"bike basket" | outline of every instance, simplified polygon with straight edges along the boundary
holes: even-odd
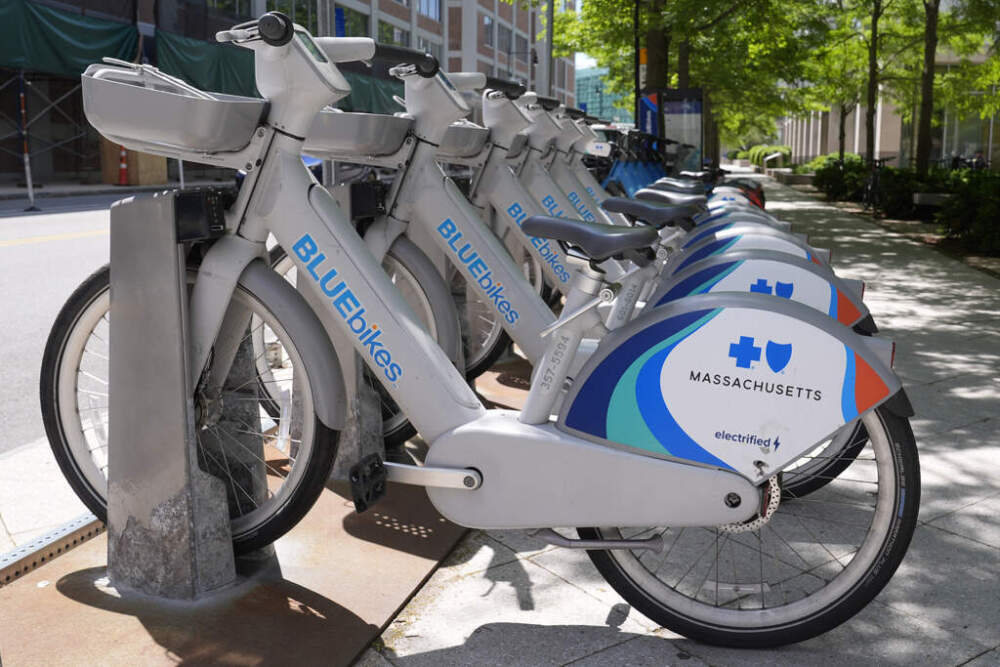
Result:
[[[157,152],[198,153],[235,152],[247,146],[256,128],[266,116],[267,102],[261,99],[201,91],[152,67],[123,64],[92,64],[82,76],[84,114],[95,129],[110,140],[127,146],[134,145],[142,151],[153,145]]]
[[[479,154],[487,142],[489,135],[488,129],[466,121],[460,121],[449,126],[437,151],[437,156],[441,158],[453,157],[460,158],[469,158]]]
[[[379,114],[345,112],[328,108],[320,112],[315,118],[305,141],[303,152],[320,158],[362,158],[368,156],[386,156],[397,152],[401,147],[406,136],[412,127],[413,119],[408,117]]]

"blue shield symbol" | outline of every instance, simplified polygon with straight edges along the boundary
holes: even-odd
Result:
[[[785,368],[789,362],[792,352],[792,344],[780,344],[772,341],[767,341],[765,353],[767,362],[772,371],[779,372]]]
[[[777,281],[774,288],[775,295],[783,298],[790,299],[794,289],[794,283],[785,283]]]

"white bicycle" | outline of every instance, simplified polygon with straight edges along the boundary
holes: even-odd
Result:
[[[532,235],[572,243],[593,259],[575,273],[563,314],[543,331],[544,347],[523,412],[485,410],[446,354],[435,343],[328,192],[317,184],[299,160],[303,139],[319,109],[350,92],[335,63],[372,58],[377,47],[370,39],[314,38],[281,14],[270,13],[218,36],[255,51],[257,86],[268,102],[214,95],[176,85],[143,86],[136,67],[94,65],[84,76],[86,114],[97,129],[127,146],[214,164],[252,165],[239,197],[226,213],[226,234],[205,245],[190,297],[190,357],[204,467],[228,450],[212,439],[231,375],[246,370],[233,362],[256,327],[264,327],[287,366],[273,380],[281,385],[282,416],[276,429],[258,397],[249,399],[248,429],[265,439],[268,498],[233,520],[257,514],[267,533],[244,533],[236,548],[260,546],[290,527],[309,503],[315,469],[342,422],[343,380],[326,330],[340,332],[430,445],[425,466],[384,463],[389,479],[423,486],[441,514],[464,527],[528,529],[564,546],[587,549],[600,572],[623,597],[653,620],[701,641],[737,646],[765,646],[799,641],[830,629],[862,609],[886,584],[904,555],[917,519],[920,468],[908,421],[909,405],[897,377],[857,334],[802,304],[750,294],[708,294],[678,299],[609,333],[575,378],[555,417],[572,357],[584,334],[600,321],[596,306],[615,295],[596,263],[655,243],[653,228],[601,228],[529,217],[521,226]],[[75,364],[105,329],[91,302],[81,298],[74,316],[65,309],[49,341],[42,387],[50,438],[67,475],[91,488],[84,502],[100,513],[102,469],[86,445],[93,414],[106,416],[106,379]],[[831,434],[860,418],[870,435],[867,447],[836,480],[802,500],[781,500],[782,481]],[[264,261],[269,232],[290,251],[303,288],[322,305],[315,309]],[[407,89],[449,84],[431,59],[400,66]],[[549,531],[558,526],[580,527],[580,540],[570,540]],[[468,281],[487,274],[465,267]]]

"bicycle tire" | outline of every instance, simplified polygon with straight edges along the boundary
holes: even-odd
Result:
[[[44,426],[55,458],[68,483],[86,507],[102,522],[107,522],[106,477],[103,488],[92,470],[94,463],[80,460],[79,448],[70,443],[71,424],[66,424],[62,415],[64,405],[60,396],[60,375],[67,352],[67,347],[78,326],[85,325],[84,315],[92,318],[91,308],[100,310],[110,291],[110,269],[106,264],[90,276],[73,292],[58,314],[47,341],[43,356],[40,384],[41,408]],[[313,505],[322,491],[335,458],[339,433],[325,425],[313,412],[311,430],[303,417],[304,433],[312,433],[308,447],[298,446],[299,455],[305,450],[305,459],[293,462],[296,467],[295,484],[280,502],[254,522],[241,521],[241,517],[232,517],[231,527],[234,551],[238,554],[246,553],[270,544],[297,524]],[[300,297],[292,290],[277,289],[282,298],[267,303],[249,289],[241,278],[235,297],[267,311],[267,317],[281,323],[286,344],[294,345],[296,334],[287,328],[296,320],[291,302]],[[310,388],[309,367],[320,367],[306,360],[309,351],[295,348],[292,353],[302,361],[299,366]]]
[[[838,557],[849,562],[827,582],[826,572],[843,564],[812,531],[794,533],[790,538],[807,555],[828,561],[815,566],[798,552],[805,566],[800,575],[785,578],[793,557],[768,562],[777,582],[764,582],[764,528],[769,527],[780,540],[768,537],[773,549],[784,549],[775,522],[783,516],[782,531],[792,530],[796,520],[795,510],[814,506],[783,500],[765,523],[756,530],[757,539],[743,545],[733,538],[733,555],[724,568],[720,567],[719,527],[715,527],[715,582],[708,579],[714,574],[710,563],[701,584],[681,586],[684,580],[698,566],[683,557],[698,552],[697,560],[712,550],[711,528],[690,528],[694,540],[684,537],[685,528],[675,532],[653,574],[634,550],[588,550],[588,555],[606,581],[632,606],[655,622],[689,638],[708,644],[744,648],[772,647],[803,641],[834,628],[860,611],[884,588],[904,557],[913,534],[919,509],[920,479],[917,449],[908,420],[881,407],[863,416],[874,456],[874,469],[881,479],[883,472],[889,487],[876,493],[870,524],[852,524],[858,509],[848,510],[839,491],[830,491],[830,502],[838,505],[830,514],[816,517],[836,549],[844,549],[839,538],[853,531],[865,533],[857,549]],[[582,539],[603,539],[641,536],[644,531],[627,535],[615,528],[582,528],[577,531]],[[823,582],[814,592],[788,603],[787,582],[812,582],[811,576]],[[687,569],[673,585],[663,582],[658,575],[671,555],[679,561],[677,569]],[[745,583],[720,582],[721,578],[739,579],[738,569],[751,572]],[[759,585],[750,583],[755,573],[758,557],[761,563]],[[785,603],[766,606],[766,599],[777,600],[784,594]],[[821,549],[809,548],[809,538],[824,547],[829,557]],[[867,491],[851,491],[851,497],[865,498]],[[683,539],[696,542],[697,549],[677,542]],[[848,486],[848,480],[839,479],[840,491]],[[664,580],[673,580],[672,574],[663,574]],[[720,604],[720,583],[725,596]],[[713,583],[715,599],[711,605]]]

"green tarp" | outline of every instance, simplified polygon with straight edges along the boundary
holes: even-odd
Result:
[[[92,63],[100,61],[102,57],[109,56],[131,61],[137,53],[138,33],[133,25],[66,12],[24,0],[0,0],[0,67],[28,70],[76,78]]]
[[[213,92],[258,97],[254,81],[253,52],[234,45],[208,42],[157,30],[156,35],[157,66],[164,72],[180,78],[200,89]]]
[[[404,87],[401,81],[381,79],[348,71],[342,71],[345,77],[351,85],[352,91],[350,95],[335,106],[348,111],[353,111],[388,114],[403,111],[402,107],[393,100],[394,94],[402,98],[404,94]]]
[[[23,0],[0,0],[0,66],[77,78],[89,65],[109,56],[130,61],[134,60],[138,50],[138,34],[134,25],[84,16]],[[204,90],[246,96],[259,96],[254,84],[253,53],[237,46],[204,41],[156,30],[156,64],[162,70]],[[337,105],[345,110],[378,113],[392,113],[402,110],[391,98],[403,94],[403,85],[395,80],[386,80],[346,70],[345,75],[352,87],[352,94]]]
[[[165,72],[178,77],[203,90],[249,96],[259,96],[254,84],[253,55],[251,51],[232,45],[222,45],[181,36],[158,30],[156,34],[158,67]],[[353,89],[351,95],[336,106],[347,111],[359,111],[390,114],[403,109],[393,101],[393,95],[403,96],[403,84],[397,80],[385,80],[349,71],[342,71]]]

